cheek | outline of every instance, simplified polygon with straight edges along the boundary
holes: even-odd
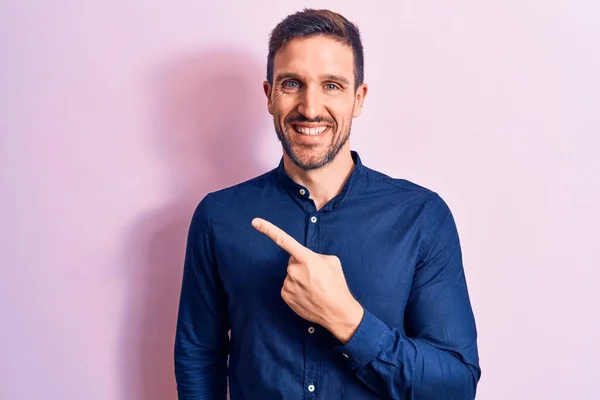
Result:
[[[352,101],[344,100],[331,105],[328,109],[331,115],[340,125],[345,124],[352,118],[353,114],[354,103]]]
[[[294,108],[295,101],[293,96],[288,95],[284,94],[274,93],[272,100],[272,104],[274,112],[281,114],[287,114],[290,110]]]
[[[352,110],[348,111],[348,110],[341,110],[332,115],[334,119],[338,129],[339,130],[345,129],[351,122],[352,116]]]

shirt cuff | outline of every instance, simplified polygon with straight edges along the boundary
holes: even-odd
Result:
[[[364,316],[356,331],[350,340],[345,344],[336,346],[336,349],[342,353],[352,368],[359,368],[367,364],[376,358],[381,352],[389,340],[393,340],[393,332],[386,324],[364,308]]]

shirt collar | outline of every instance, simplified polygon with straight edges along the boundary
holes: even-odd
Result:
[[[341,205],[346,198],[351,188],[354,181],[362,174],[364,167],[359,155],[356,151],[351,151],[351,155],[355,165],[351,174],[342,188],[341,192],[322,209],[335,208]],[[282,157],[276,171],[278,182],[293,196],[300,198],[310,199],[310,194],[308,188],[295,182],[294,180],[289,177],[284,168],[283,157]]]

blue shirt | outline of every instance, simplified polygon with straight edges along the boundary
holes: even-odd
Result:
[[[458,234],[451,211],[438,194],[408,181],[389,177],[363,165],[357,153],[351,152],[356,166],[340,193],[318,211],[307,188],[295,183],[286,173],[282,163],[270,172],[232,187],[210,193],[199,204],[192,218],[187,244],[175,344],[175,374],[180,399],[225,399],[228,380],[231,400],[321,399],[325,400],[348,399],[461,400],[473,399],[480,376],[476,327],[467,289]],[[281,290],[290,256],[270,239],[252,227],[251,220],[260,217],[275,224],[308,248],[318,253],[339,256],[350,292],[365,309],[364,318],[350,341],[343,344],[324,328],[299,317],[282,299]]]

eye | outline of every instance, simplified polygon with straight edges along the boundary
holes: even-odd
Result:
[[[284,89],[296,89],[300,87],[300,83],[294,80],[286,80],[288,81],[284,81],[282,85]]]
[[[325,86],[326,89],[328,90],[332,90],[332,91],[340,89],[339,85],[332,83],[327,83]]]

